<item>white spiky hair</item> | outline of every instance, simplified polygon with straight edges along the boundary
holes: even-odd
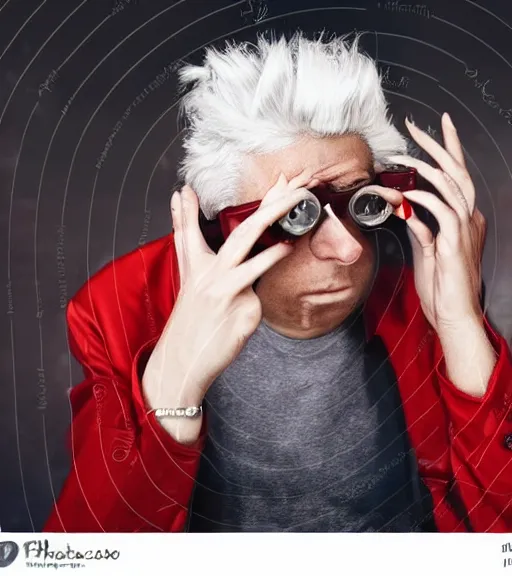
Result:
[[[212,219],[224,207],[237,204],[237,187],[242,174],[244,155],[272,152],[290,146],[301,136],[327,137],[354,133],[360,135],[369,145],[375,161],[383,163],[388,155],[407,152],[407,141],[392,124],[377,67],[373,59],[359,50],[359,35],[350,43],[343,37],[331,37],[327,42],[322,33],[316,41],[308,39],[299,31],[291,39],[258,37],[257,44],[227,42],[223,51],[208,47],[202,66],[186,65],[178,72],[182,88],[192,85],[182,99],[181,110],[188,124],[184,144],[184,157],[179,167],[179,174],[197,193],[201,207],[207,218]]]

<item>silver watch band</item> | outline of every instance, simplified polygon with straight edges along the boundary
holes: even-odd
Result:
[[[202,405],[198,406],[185,407],[173,408],[159,408],[148,411],[148,415],[153,412],[157,418],[176,417],[194,418],[198,416],[202,413]]]

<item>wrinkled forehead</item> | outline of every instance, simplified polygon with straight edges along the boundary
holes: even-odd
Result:
[[[245,164],[241,193],[245,199],[249,198],[261,197],[276,181],[282,171],[290,181],[290,179],[304,172],[310,173],[312,177],[324,182],[342,186],[350,185],[352,181],[370,178],[374,172],[374,160],[370,149],[366,142],[359,136],[350,134],[336,137],[313,138],[308,136],[301,139],[295,144],[279,151],[251,156]]]
[[[345,170],[361,170],[373,168],[373,159],[371,151],[367,143],[360,137],[356,135],[347,135],[334,138],[325,138],[314,140],[310,140],[304,143],[304,147],[303,154],[298,154],[297,160],[316,169],[315,174],[320,177],[322,175],[329,176],[336,173],[337,169],[342,167]]]

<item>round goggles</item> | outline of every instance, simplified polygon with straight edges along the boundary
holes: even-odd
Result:
[[[336,216],[341,219],[349,216],[362,230],[370,230],[382,225],[394,212],[395,208],[381,196],[371,190],[371,185],[366,185],[355,192],[346,193],[334,191],[328,185],[308,190],[308,196],[298,204],[287,214],[268,228],[258,240],[252,254],[279,242],[292,242],[316,228],[326,216],[324,206],[329,205]],[[238,225],[256,211],[261,204],[261,200],[223,209],[214,220],[206,220],[203,215],[199,222],[206,240],[214,250],[218,250],[229,235]],[[389,166],[375,178],[374,184],[403,191],[416,188],[417,173],[416,169],[397,164]]]

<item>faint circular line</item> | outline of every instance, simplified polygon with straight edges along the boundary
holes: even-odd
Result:
[[[71,160],[67,178],[63,202],[63,215],[65,209],[70,177],[76,156],[82,140],[88,128],[103,104],[122,81],[141,61],[145,59],[162,45],[176,36],[182,31],[207,18],[212,15],[225,11],[245,1],[246,0],[239,0],[237,3],[224,7],[199,18],[179,29],[178,31],[167,37],[149,51],[126,71],[123,75],[112,87],[97,107],[84,128],[79,139]],[[69,100],[73,100],[82,87],[107,58],[134,34],[153,20],[165,12],[175,7],[186,0],[181,0],[176,4],[172,5],[151,18],[143,24],[133,31],[114,47],[94,68],[80,85]]]
[[[61,27],[87,0],[84,0],[72,13],[68,15],[54,31],[41,47],[22,74],[17,83],[13,89],[9,98],[0,117],[1,122],[11,99],[19,83],[33,62],[44,47]],[[37,238],[37,219],[42,182],[47,161],[53,140],[60,124],[65,115],[61,115],[50,140],[42,169],[36,205],[36,219],[34,235],[35,239]],[[99,25],[94,28],[57,68],[57,71],[61,69],[86,41],[112,16],[108,15]],[[70,380],[71,383],[71,366],[69,344],[68,338],[66,333],[66,339],[68,346],[68,353]],[[182,0],[176,4],[161,12],[151,19],[147,21],[144,25],[162,13],[176,6],[186,0]],[[10,215],[12,215],[12,203],[15,180],[14,174],[12,192],[10,206]],[[39,103],[37,101],[29,119],[29,123]],[[10,262],[10,241],[11,235],[9,231],[9,241],[8,261]],[[82,494],[85,496],[80,480],[77,478]],[[10,216],[9,223],[9,230],[13,219]],[[96,516],[90,508],[92,516],[97,520]],[[72,410],[69,398],[68,399],[71,414]],[[18,160],[21,153],[22,145],[18,154]],[[36,265],[37,263],[37,256],[35,251]],[[73,437],[73,430],[71,426],[71,434]],[[62,214],[61,225],[64,219]],[[48,470],[50,478],[52,474]],[[28,123],[25,129],[28,130]],[[52,494],[54,494],[52,485]],[[10,271],[10,263],[8,270]],[[123,41],[128,39],[126,37]],[[41,354],[43,353],[41,347]],[[68,388],[70,390],[71,384]],[[75,93],[72,98],[77,94]]]
[[[36,206],[34,228],[34,261],[36,284],[37,288],[37,238],[39,209],[42,186],[46,165],[53,140],[64,115],[61,116],[47,146],[47,150],[44,159],[40,177],[36,202]],[[110,17],[110,14],[84,38],[80,43],[57,68],[57,73],[69,60],[87,41]],[[54,507],[56,503],[55,493],[52,482],[51,470],[48,468],[48,474]],[[39,318],[40,336],[40,349],[42,359],[44,350],[41,321]],[[71,382],[71,363],[68,337],[66,333],[66,341],[68,348],[68,360],[70,379]],[[46,443],[46,424],[43,413],[43,419],[44,437]],[[39,105],[39,101],[37,101],[32,112],[29,122],[30,123],[32,116]],[[85,494],[79,479],[77,478],[80,490],[85,499]],[[11,206],[14,192],[15,175],[13,181],[13,186],[11,198]],[[63,525],[58,508],[55,507],[56,512],[62,525]],[[89,506],[89,509],[92,515],[99,524],[96,516]],[[71,415],[72,411],[69,397],[68,398],[68,404]],[[23,146],[21,143],[19,153],[20,156]],[[48,448],[45,443],[45,447],[46,453]],[[73,431],[71,427],[71,436],[73,436]],[[43,367],[42,360],[40,365]],[[69,385],[68,389],[72,388]]]
[[[506,63],[509,68],[512,68],[512,65],[505,57],[479,37],[475,35],[470,31],[458,26],[447,20],[438,17],[434,15],[431,17],[451,27],[458,29],[458,30],[467,34],[484,45]]]
[[[9,4],[10,0],[7,0],[3,6],[2,4],[2,7],[0,9],[0,13],[2,12],[5,7]]]
[[[149,190],[151,186],[153,178],[157,168],[165,155],[166,155],[168,151],[176,141],[182,134],[183,130],[180,130],[171,140],[167,146],[164,149],[162,153],[154,165],[146,186],[146,190],[145,194],[144,203],[145,210],[147,210],[147,202],[149,194]]]
[[[16,382],[16,367],[14,345],[14,324],[12,319],[12,315],[10,315],[10,326],[11,348],[12,362],[14,394],[14,407],[15,423],[16,439],[20,476],[25,503],[33,533],[35,529],[31,513],[29,508],[28,501],[24,479],[23,468],[21,458],[21,452],[19,426],[17,415],[18,408],[17,405]]]
[[[446,55],[462,64],[467,68],[467,64],[462,60],[457,57],[452,53],[445,50],[435,45],[417,38],[401,34],[396,34],[385,32],[381,32],[374,30],[377,34],[383,36],[387,36],[401,38],[409,40],[422,44],[431,48]]]
[[[486,180],[482,172],[469,153],[468,155],[479,174],[482,181],[487,189],[493,210],[494,236],[495,246],[496,244],[495,258],[491,283],[491,292],[494,285],[499,253],[499,239],[497,231],[497,225],[496,212],[493,198]],[[439,88],[450,95],[455,100],[473,117],[486,133],[497,149],[506,167],[512,181],[512,172],[499,145],[486,127],[468,106],[461,101],[457,96],[439,84]],[[484,304],[484,315],[487,309],[487,308]]]
[[[43,6],[46,4],[47,0],[43,0],[43,1],[38,7],[19,28],[15,35],[4,50],[0,56],[0,61],[5,54],[21,32],[22,32],[25,27]],[[9,0],[0,9],[0,13],[9,2]]]
[[[49,153],[55,136],[61,121],[64,115],[61,115],[48,144],[41,171],[36,202],[34,229],[34,260],[36,287],[38,278],[37,269],[37,243],[38,221],[40,200],[43,180]],[[111,16],[109,15],[84,38],[80,43],[56,69],[58,72],[69,60],[87,41]],[[41,357],[43,357],[42,329],[40,325],[40,345]],[[70,372],[71,375],[71,363],[69,355],[69,342],[66,334],[66,339],[68,346],[68,357]],[[31,115],[30,121],[35,110],[39,104],[39,100],[35,105]],[[52,495],[55,503],[55,493],[52,485],[51,487]],[[68,397],[68,403],[71,415],[72,411],[70,401]],[[51,471],[48,469],[49,478],[51,482]],[[14,193],[14,188],[15,176],[13,182],[13,187],[12,198]],[[82,493],[85,497],[80,481],[79,483]],[[18,153],[21,154],[22,144]],[[91,512],[96,519],[95,514]],[[69,385],[68,389],[72,388]]]
[[[90,37],[94,35],[97,31],[100,28],[108,21],[109,21],[112,16],[109,14],[79,43],[76,47],[61,63],[55,71],[59,72],[82,46],[88,41]]]
[[[438,79],[437,79],[433,77],[428,74],[414,68],[398,63],[391,61],[383,60],[379,60],[380,63],[391,65],[398,67],[403,68],[411,72],[414,72],[431,80],[437,84],[439,83]]]
[[[485,8],[482,6],[471,0],[464,0],[468,3],[474,6],[487,13],[496,19],[503,24],[512,31],[512,27],[487,8]]]
[[[39,182],[36,206],[36,220],[37,217],[42,186],[48,159],[53,142],[60,125],[66,114],[61,114],[48,143],[46,147],[46,152],[41,171]],[[61,63],[56,69],[57,73],[80,47],[99,29],[111,16],[109,15],[89,34],[81,42]],[[61,226],[63,223],[63,217],[61,217]],[[35,227],[37,228],[37,223]]]
[[[13,89],[4,107],[0,116],[0,124],[2,123],[4,115],[17,88],[22,79],[33,63],[37,58],[41,52],[48,43],[63,25],[73,16],[75,12],[79,10],[88,0],[83,0],[83,2],[65,18],[47,39],[41,46],[20,76]],[[44,0],[45,2],[48,0]]]
[[[29,507],[24,478],[19,435],[18,410],[16,378],[16,368],[14,342],[14,332],[13,334],[14,320],[10,314],[11,338],[11,352],[12,358],[13,380],[14,402],[14,414],[17,443],[18,457],[20,472],[20,477],[27,511],[33,531],[35,531],[33,520]],[[7,271],[8,281],[11,282],[11,268],[10,261],[11,247],[12,213],[14,188],[21,153],[18,153],[13,173],[13,178],[11,190],[11,198],[9,210],[8,225],[8,264]],[[30,122],[37,107],[36,103],[25,125],[21,140],[20,151],[23,146],[24,141]],[[14,303],[14,294],[12,297]]]

